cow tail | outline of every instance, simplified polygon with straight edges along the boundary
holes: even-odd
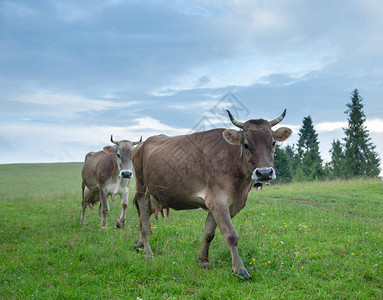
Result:
[[[134,198],[133,202],[136,207],[137,212],[139,217],[140,217],[140,210],[138,202],[137,192]]]

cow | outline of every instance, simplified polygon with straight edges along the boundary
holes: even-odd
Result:
[[[154,212],[169,208],[177,210],[202,208],[208,212],[205,225],[202,248],[199,255],[199,265],[206,270],[211,267],[208,258],[210,244],[214,237],[217,225],[230,250],[232,259],[232,268],[233,274],[243,279],[251,278],[238,253],[238,242],[239,238],[233,226],[231,219],[245,206],[248,194],[254,182],[267,182],[277,177],[273,168],[274,158],[274,148],[276,143],[286,140],[292,133],[291,129],[282,127],[274,131],[271,128],[281,122],[285,116],[286,110],[279,117],[270,121],[262,119],[250,120],[243,123],[234,119],[231,113],[227,111],[232,123],[242,130],[226,129],[214,129],[181,136],[170,137],[161,135],[151,137],[136,147],[132,156],[132,160],[135,171],[137,192],[134,201],[139,210],[140,238],[135,245],[136,249],[143,248],[144,255],[148,258],[153,257],[148,238],[150,215]]]
[[[82,171],[82,210],[81,223],[85,225],[85,211],[88,205],[93,211],[93,206],[100,201],[99,211],[102,227],[106,227],[109,208],[107,200],[108,196],[112,196],[113,201],[117,194],[121,197],[122,212],[117,222],[117,227],[123,227],[126,216],[126,211],[128,204],[128,197],[129,193],[128,186],[131,178],[133,174],[132,169],[132,163],[131,158],[134,147],[142,141],[142,136],[139,142],[132,142],[127,140],[115,141],[111,135],[111,141],[115,146],[105,146],[102,151],[96,152],[91,152],[86,155]]]

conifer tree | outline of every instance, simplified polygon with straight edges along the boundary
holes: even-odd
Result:
[[[297,158],[300,163],[300,167],[303,172],[305,180],[314,180],[323,178],[325,174],[322,164],[322,160],[319,151],[319,147],[318,136],[313,126],[311,116],[303,118],[303,124],[298,134],[299,138],[297,146]],[[299,172],[299,165],[297,170]]]
[[[332,147],[329,152],[330,152],[331,156],[330,169],[331,174],[333,177],[338,178],[345,177],[345,173],[344,166],[345,162],[344,157],[345,159],[343,148],[340,141],[338,140],[334,140],[332,144]]]
[[[344,138],[345,144],[345,175],[348,177],[358,176],[375,177],[379,175],[380,169],[380,160],[378,155],[375,150],[376,146],[371,142],[371,138],[369,136],[369,132],[365,125],[366,117],[363,109],[362,98],[359,94],[359,92],[356,88],[352,93],[351,98],[351,103],[346,104],[348,108],[345,112],[348,116],[348,127],[344,129],[346,137]]]
[[[291,182],[292,178],[292,163],[290,158],[289,155],[286,150],[279,145],[276,145],[275,149],[274,158],[274,163],[275,169],[277,176],[276,181],[279,182],[286,183]]]

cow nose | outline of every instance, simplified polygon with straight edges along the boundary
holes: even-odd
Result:
[[[252,178],[253,180],[260,181],[269,181],[276,178],[275,172],[273,168],[271,167],[267,167],[265,168],[256,168],[253,173]]]
[[[125,178],[131,178],[133,174],[133,172],[129,170],[122,170],[120,173],[120,177]]]

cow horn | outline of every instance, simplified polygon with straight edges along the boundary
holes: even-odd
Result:
[[[136,142],[133,142],[133,145],[136,145],[140,143],[141,141],[142,143],[142,135],[140,139],[140,140]]]
[[[245,124],[234,119],[232,115],[229,110],[226,110],[232,123],[236,126],[242,129],[243,129],[244,125]]]
[[[270,121],[269,122],[271,127],[275,126],[276,125],[281,122],[284,118],[286,114],[286,108],[281,115],[277,118]]]
[[[118,145],[118,142],[113,141],[113,135],[111,135],[111,142],[117,145]]]

